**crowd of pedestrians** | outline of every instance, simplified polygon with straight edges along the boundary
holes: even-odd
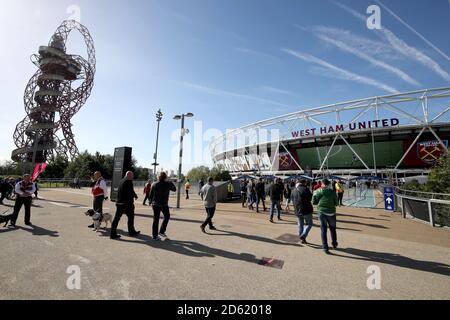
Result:
[[[281,178],[276,178],[271,181],[260,178],[240,181],[241,206],[257,213],[261,210],[268,211],[270,223],[274,223],[275,213],[279,222],[283,219],[283,213],[289,213],[291,205],[298,222],[298,234],[302,244],[307,244],[307,238],[313,227],[314,206],[316,206],[317,217],[320,223],[322,246],[325,253],[329,254],[328,229],[331,236],[331,247],[335,249],[338,245],[336,229],[336,206],[343,206],[343,198],[345,190],[345,184],[340,180],[330,181],[326,179],[310,183],[306,180],[289,180],[284,184]],[[147,205],[147,200],[153,211],[152,239],[159,240],[163,237],[167,237],[166,233],[170,219],[169,199],[170,193],[177,190],[174,184],[168,180],[167,174],[162,171],[156,182],[150,180],[145,184],[143,206]],[[0,181],[0,205],[9,193],[14,193],[16,197],[10,226],[15,226],[21,208],[25,206],[25,225],[31,225],[31,204],[32,194],[37,192],[37,184],[31,181],[30,175],[24,175],[20,180],[14,181],[7,179]],[[124,178],[119,184],[116,205],[116,211],[110,234],[110,239],[119,239],[117,228],[121,218],[125,214],[128,219],[128,234],[135,237],[141,233],[134,228],[135,209],[134,202],[138,197],[134,189],[133,182],[134,177],[133,172],[127,172]],[[206,218],[200,226],[201,231],[205,233],[207,227],[211,230],[216,230],[213,223],[218,201],[217,192],[213,178],[208,178],[206,185],[203,180],[199,182],[199,194],[205,208]],[[92,205],[95,212],[103,214],[103,202],[108,199],[108,190],[106,182],[100,172],[95,172],[91,190],[93,201]],[[232,201],[235,191],[233,181],[229,181],[227,185],[227,199]],[[184,186],[187,200],[192,186],[188,179]],[[164,218],[160,227],[160,217],[162,213]],[[270,205],[266,205],[266,198],[270,199]],[[89,228],[95,228],[93,223]],[[75,186],[80,182],[74,181]]]
[[[267,183],[262,179],[258,179],[242,180],[240,186],[242,207],[246,207],[250,210],[255,210],[259,213],[259,205],[262,201],[263,210],[267,211],[265,200],[267,195],[270,199],[269,214],[269,222],[274,223],[275,213],[278,221],[282,221],[284,212],[289,213],[292,205],[298,221],[298,232],[300,240],[302,244],[307,244],[307,238],[313,226],[313,221],[314,205],[317,209],[317,214],[320,226],[323,251],[328,254],[330,249],[327,236],[329,229],[331,236],[331,242],[332,248],[337,248],[338,244],[336,230],[336,206],[343,206],[343,201],[345,190],[345,184],[340,180],[330,181],[327,179],[310,183],[306,180],[288,180],[285,184],[280,178],[276,178],[273,182]]]

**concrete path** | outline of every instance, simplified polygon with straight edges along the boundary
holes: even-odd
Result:
[[[199,227],[205,215],[200,199],[194,195],[191,200],[182,202],[184,210],[173,209],[168,231],[170,240],[155,242],[149,238],[153,213],[138,200],[136,212],[136,226],[144,233],[138,238],[129,238],[125,231],[121,241],[111,241],[108,232],[95,233],[86,227],[92,222],[83,214],[92,202],[88,190],[62,190],[40,190],[40,196],[46,200],[37,200],[32,210],[32,227],[23,226],[23,211],[19,217],[17,230],[0,227],[0,299],[268,299],[450,299],[450,230],[434,228],[420,222],[402,219],[398,214],[391,214],[378,209],[339,208],[338,233],[340,248],[327,257],[320,248],[320,235],[317,220],[308,240],[312,244],[305,246],[298,243],[296,220],[292,214],[285,215],[283,221],[270,225],[267,213],[257,214],[241,207],[239,203],[220,204],[215,219],[216,227],[220,230],[202,234]],[[81,270],[81,289],[68,290],[67,283],[71,271]],[[259,264],[262,258],[282,260],[282,268],[273,268]],[[366,284],[378,284],[369,273],[380,271],[380,289],[370,290]],[[106,202],[107,211],[114,213],[113,204]],[[118,227],[126,230],[125,216]],[[171,205],[176,202],[172,196]]]

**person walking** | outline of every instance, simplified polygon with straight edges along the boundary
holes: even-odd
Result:
[[[160,229],[159,234],[164,237],[167,237],[166,232],[167,228],[170,218],[170,212],[168,204],[169,199],[170,191],[174,192],[177,190],[175,186],[171,181],[167,181],[167,175],[164,171],[159,175],[158,182],[155,182],[152,186],[150,194],[150,201],[152,205],[154,216],[153,222],[152,231],[153,240],[160,240],[158,234],[160,215],[162,211],[164,216],[164,220]]]
[[[336,190],[338,197],[338,204],[339,206],[343,206],[343,199],[345,191],[344,182],[343,184],[342,180],[339,180],[336,184]]]
[[[198,190],[198,194],[201,198],[203,202],[203,196],[201,192],[202,189],[205,184],[203,179],[201,179],[200,183],[199,181]]]
[[[189,198],[189,192],[191,188],[191,185],[189,179],[187,179],[187,181],[185,185],[186,199],[187,201]]]
[[[329,249],[327,235],[327,229],[330,229],[332,245],[335,250],[338,246],[336,227],[336,207],[338,203],[336,192],[331,188],[329,179],[324,179],[322,182],[322,188],[316,191],[313,196],[313,204],[317,206],[318,217],[320,222],[321,228],[321,236],[323,249],[326,254],[330,254]]]
[[[0,201],[0,205],[4,205],[4,203],[3,202],[7,195],[9,191],[10,186],[9,181],[9,179],[5,178],[7,179],[2,179],[0,182],[0,194],[1,192]]]
[[[143,192],[145,195],[143,202],[143,205],[145,206],[147,205],[146,203],[148,199],[149,201],[149,197],[151,189],[152,184],[152,180],[147,180],[149,181],[145,184]]]
[[[213,224],[212,220],[215,214],[217,202],[217,192],[216,188],[213,184],[214,180],[211,176],[208,180],[208,184],[202,188],[201,193],[203,196],[203,200],[207,215],[207,217],[203,224],[200,227],[203,233],[206,233],[205,229],[208,225],[210,230],[216,230]]]
[[[244,179],[241,183],[240,187],[241,191],[242,208],[244,208],[246,203],[247,203],[247,181],[245,180]]]
[[[247,188],[247,198],[248,209],[253,210],[254,210],[254,206],[256,202],[255,182],[253,179],[248,183]]]
[[[38,192],[39,188],[38,184],[38,180],[37,179],[34,183],[35,185],[35,189],[34,196],[35,194],[35,199],[38,199]]]
[[[285,211],[290,212],[290,210],[289,205],[291,201],[291,193],[293,188],[295,188],[295,182],[293,181],[285,184],[283,194],[285,201]]]
[[[278,220],[282,220],[281,217],[281,202],[282,198],[283,188],[282,180],[278,178],[270,187],[269,193],[271,202],[270,213],[270,217],[269,222],[274,223],[273,219],[275,208],[277,209],[278,216]]]
[[[227,186],[227,199],[228,201],[232,201],[234,193],[234,188],[232,180],[230,180]]]
[[[32,196],[35,191],[35,184],[31,181],[31,177],[29,174],[25,174],[22,178],[22,180],[16,183],[14,190],[17,196],[15,202],[13,214],[10,224],[10,226],[15,227],[18,216],[20,211],[23,205],[25,208],[25,216],[24,221],[26,226],[31,226],[31,210]]]
[[[265,198],[265,183],[263,179],[261,179],[257,182],[256,187],[256,212],[259,213],[259,205],[261,201],[263,206],[263,211],[266,211]]]
[[[315,181],[315,184],[313,188],[313,192],[322,188],[322,184],[321,181]]]
[[[121,218],[123,214],[126,214],[128,219],[128,233],[130,237],[134,237],[140,234],[140,231],[136,231],[134,226],[135,212],[134,200],[138,200],[138,197],[134,190],[133,182],[134,176],[133,172],[130,171],[126,173],[125,178],[120,181],[118,189],[116,207],[116,211],[114,219],[112,223],[110,235],[110,239],[120,239],[121,236],[117,234],[117,228]]]
[[[103,213],[103,203],[107,197],[108,191],[107,187],[106,182],[103,178],[101,172],[97,171],[94,174],[95,181],[91,190],[91,192],[93,196],[93,210],[98,213]],[[90,224],[89,228],[94,228],[94,224]]]
[[[313,226],[313,212],[312,199],[313,195],[307,185],[306,180],[301,180],[295,187],[292,191],[291,196],[292,202],[294,206],[295,213],[297,217],[298,221],[299,231],[299,237],[302,244],[307,244],[306,240],[309,233]]]

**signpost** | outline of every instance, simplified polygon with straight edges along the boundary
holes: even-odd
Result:
[[[392,187],[384,187],[384,200],[385,210],[388,211],[395,211],[395,203],[394,188]]]

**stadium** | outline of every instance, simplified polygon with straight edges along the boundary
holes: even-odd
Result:
[[[220,166],[231,172],[234,177],[242,175],[277,176],[306,175],[312,177],[328,175],[353,176],[369,175],[384,178],[396,178],[409,176],[426,175],[439,158],[447,151],[450,137],[450,87],[446,87],[369,98],[306,109],[300,111],[251,124],[237,129],[230,130],[210,143],[210,150],[214,164]]]

